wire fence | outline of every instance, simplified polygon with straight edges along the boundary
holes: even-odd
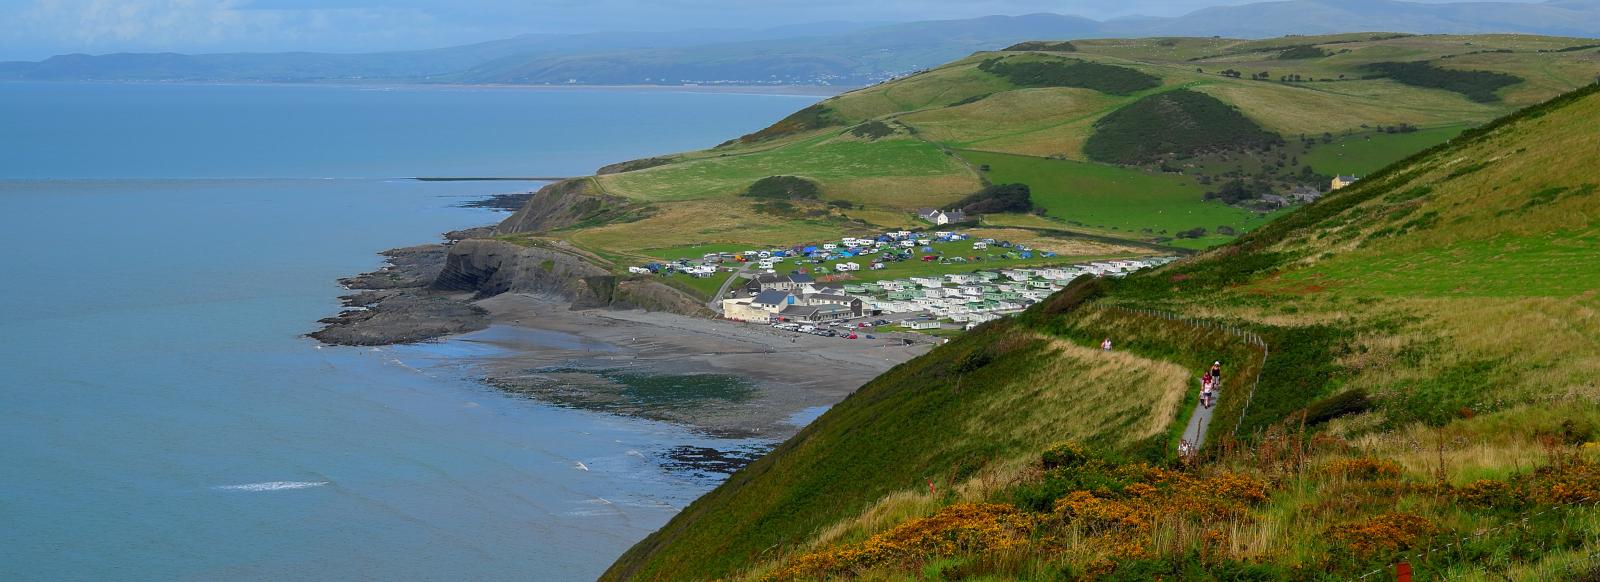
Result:
[[[1577,500],[1527,511],[1500,526],[1486,529],[1458,538],[1453,537],[1441,544],[1403,554],[1384,566],[1370,571],[1351,579],[1359,581],[1388,572],[1394,571],[1401,563],[1426,562],[1434,553],[1446,551],[1478,538],[1509,529],[1527,525],[1531,520],[1552,512],[1580,509],[1600,510],[1600,497],[1587,496]],[[1600,558],[1600,549],[1587,554],[1583,561],[1587,563]],[[1477,570],[1488,574],[1487,566],[1479,566]]]
[[[1258,333],[1230,324],[1213,320],[1185,317],[1171,312],[1149,309],[1130,308],[1121,306],[1112,306],[1116,310],[1144,317],[1151,317],[1184,324],[1201,329],[1216,331],[1242,339],[1247,343],[1260,349],[1262,353],[1260,365],[1244,404],[1240,409],[1239,418],[1232,430],[1230,436],[1236,438],[1240,427],[1252,402],[1260,382],[1260,378],[1270,356],[1270,346]]]

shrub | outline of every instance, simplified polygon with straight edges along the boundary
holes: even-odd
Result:
[[[1084,145],[1084,154],[1097,161],[1126,164],[1156,163],[1169,156],[1188,157],[1205,153],[1268,148],[1282,143],[1281,137],[1264,129],[1232,107],[1210,96],[1190,90],[1181,89],[1146,97],[1109,114],[1094,124],[1095,130]]]
[[[1065,87],[1084,88],[1115,95],[1128,95],[1138,91],[1159,87],[1161,83],[1159,78],[1134,69],[1073,59],[1029,60],[1019,62],[1001,57],[985,60],[977,66],[982,71],[1001,77],[1020,87]]]
[[[1022,213],[1031,212],[1034,208],[1029,187],[1025,184],[1013,183],[1007,184],[991,185],[958,201],[955,206],[970,214],[1009,213]]]
[[[1042,453],[1041,458],[1044,468],[1048,470],[1060,468],[1068,468],[1079,467],[1092,458],[1088,449],[1075,442],[1066,442],[1054,446]]]
[[[1320,58],[1332,55],[1327,50],[1311,45],[1304,45],[1287,48],[1280,53],[1277,58],[1280,60],[1294,60]]]
[[[782,200],[813,200],[819,197],[820,191],[816,183],[803,178],[792,176],[770,176],[759,180],[752,184],[742,196],[756,198]]]
[[[932,557],[1005,551],[1024,545],[1033,526],[1033,517],[1009,505],[964,503],[948,506],[932,516],[911,520],[857,544],[832,547],[804,554],[766,576],[765,580],[821,579],[835,577],[876,566]]]
[[[1315,425],[1324,423],[1339,417],[1365,412],[1373,408],[1374,404],[1364,389],[1358,388],[1312,402],[1307,408],[1305,422],[1309,425]]]
[[[1077,51],[1076,45],[1068,41],[1026,41],[1008,47],[1001,50],[1010,52],[1025,51],[1060,52],[1073,52]]]
[[[1486,71],[1445,69],[1424,61],[1412,62],[1384,62],[1367,65],[1367,69],[1380,75],[1408,85],[1446,90],[1461,94],[1476,102],[1489,103],[1501,100],[1496,93],[1499,89],[1523,82],[1521,77],[1504,73]]]
[[[1515,507],[1522,505],[1517,490],[1510,484],[1504,482],[1484,479],[1476,481],[1456,489],[1454,495],[1457,502],[1464,506],[1483,509]]]
[[[873,140],[895,134],[895,131],[893,127],[881,121],[867,121],[850,129],[850,134],[854,136]]]
[[[1351,553],[1363,558],[1385,553],[1409,549],[1440,530],[1430,519],[1413,514],[1396,512],[1383,514],[1359,521],[1334,526],[1328,530],[1329,536]]]

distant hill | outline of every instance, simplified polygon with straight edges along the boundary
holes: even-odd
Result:
[[[1533,4],[1482,2],[1437,4],[1374,0],[1294,0],[1205,9],[1184,16],[1167,18],[1135,17],[1102,22],[1071,16],[1040,14],[890,24],[831,22],[749,31],[708,30],[661,33],[614,32],[571,35],[532,35],[465,46],[403,52],[360,54],[292,53],[63,55],[35,63],[0,63],[0,79],[69,80],[364,81],[547,84],[790,84],[865,85],[930,67],[977,51],[994,50],[1027,40],[1169,36],[1218,36],[1248,38],[1370,30],[1433,34],[1517,33],[1582,37],[1600,36],[1600,0],[1568,0]]]
[[[597,190],[660,211],[640,221],[575,230],[566,235],[590,248],[625,256],[707,242],[781,246],[852,229],[900,228],[917,208],[946,207],[991,184],[1026,184],[1037,213],[989,213],[985,225],[1197,249],[1221,244],[1264,224],[1286,203],[1313,198],[1328,189],[1334,174],[1366,174],[1494,118],[1576,88],[1600,75],[1600,49],[1587,39],[1517,35],[1413,36],[1386,32],[1256,40],[1176,37],[1086,40],[1021,44],[1048,49],[981,52],[912,75],[834,96],[715,148],[663,156],[607,171],[590,179]],[[821,201],[803,205],[815,218],[803,223],[755,208],[737,195],[765,177],[800,176],[818,185]]]
[[[1106,30],[1115,32],[1117,36],[1145,36],[1168,35],[1197,36],[1213,35],[1254,38],[1292,34],[1329,34],[1358,30],[1380,30],[1426,34],[1524,33],[1530,34],[1589,37],[1600,36],[1600,3],[1593,0],[1556,0],[1540,3],[1496,2],[1422,3],[1391,0],[1289,0],[1209,8],[1174,18],[1129,18],[1106,22]]]

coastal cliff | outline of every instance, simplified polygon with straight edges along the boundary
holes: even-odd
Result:
[[[537,247],[490,239],[462,240],[451,249],[430,289],[442,292],[471,292],[482,298],[512,292],[557,296],[571,303],[572,308],[640,309],[690,315],[709,315],[709,310],[680,291],[646,277],[617,275],[599,265],[600,259],[586,254],[561,241],[542,241]]]
[[[643,213],[646,209],[632,205],[627,199],[603,194],[590,177],[564,180],[550,184],[535,192],[519,210],[495,227],[493,233],[497,235],[528,233],[540,233],[587,223],[621,220]]]
[[[342,285],[357,292],[341,297],[346,310],[320,321],[326,327],[308,335],[325,343],[343,345],[379,345],[414,342],[483,329],[492,323],[490,315],[475,302],[508,292],[545,296],[552,302],[565,302],[573,309],[637,309],[707,317],[714,315],[699,300],[647,276],[618,275],[606,260],[558,240],[516,238],[516,243],[498,236],[536,234],[588,222],[624,220],[648,211],[619,198],[591,193],[592,182],[586,178],[555,182],[534,193],[520,209],[498,225],[446,234],[447,242],[384,251],[388,261],[380,270],[340,280]]]

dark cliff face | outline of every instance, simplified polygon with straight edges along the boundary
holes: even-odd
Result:
[[[571,302],[573,308],[643,309],[693,315],[708,315],[709,311],[699,302],[677,290],[647,277],[628,277],[615,275],[575,251],[560,248],[560,242],[548,247],[530,247],[502,241],[478,239],[462,241],[452,248],[442,270],[432,285],[433,290],[449,292],[473,292],[480,298],[511,292],[558,296]]]
[[[473,291],[481,298],[512,291],[552,294],[575,300],[595,294],[587,280],[611,275],[608,271],[572,253],[550,248],[528,247],[504,241],[479,239],[462,241],[452,248],[431,288],[442,291]]]

